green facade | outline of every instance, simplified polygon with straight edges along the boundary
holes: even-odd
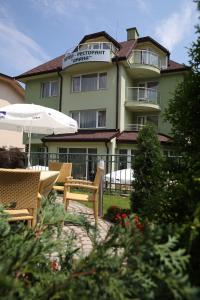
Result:
[[[142,44],[140,43],[127,59],[118,62],[118,68],[116,62],[111,61],[107,63],[103,62],[83,62],[74,66],[65,69],[60,72],[45,72],[45,74],[36,75],[22,79],[26,84],[25,100],[29,103],[33,103],[60,110],[68,115],[73,111],[92,110],[106,110],[106,124],[105,129],[118,129],[121,133],[131,125],[135,125],[140,117],[151,118],[152,116],[158,118],[157,129],[159,133],[169,135],[171,134],[170,124],[164,120],[164,112],[173,93],[178,83],[184,79],[184,70],[162,73],[159,68],[150,63],[144,64],[137,64],[134,55],[138,52],[140,55],[145,47],[150,51],[154,51],[160,59],[162,66],[167,62],[167,54],[160,48],[150,42]],[[107,84],[106,89],[93,91],[72,92],[72,77],[80,75],[91,74],[94,73],[107,73]],[[128,99],[128,93],[133,87],[133,91],[139,91],[138,88],[142,84],[152,83],[158,82],[157,86],[158,100],[155,104],[139,101],[135,99]],[[86,142],[65,142],[50,142],[45,144],[49,147],[49,152],[58,152],[60,147],[73,148],[93,148],[95,145],[98,154],[105,154],[108,150],[104,143]],[[44,82],[52,81],[59,80],[59,91],[57,96],[44,98],[41,95],[41,87]],[[136,145],[124,144],[118,144],[114,141],[108,142],[109,152],[113,154],[118,153],[120,149],[134,149]],[[39,145],[39,140],[35,138],[35,144]],[[97,42],[101,42],[101,38],[97,38]],[[105,37],[102,37],[102,41],[105,41]],[[117,71],[118,73],[118,83],[117,80]],[[92,42],[96,41],[93,38]]]

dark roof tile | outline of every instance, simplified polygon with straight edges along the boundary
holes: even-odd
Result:
[[[53,135],[47,136],[42,139],[45,142],[64,142],[87,142],[100,142],[105,141],[103,142],[108,142],[115,137],[116,137],[117,143],[126,143],[128,144],[137,142],[138,132],[134,131],[125,131],[120,133],[118,130],[79,130],[77,133],[73,134],[65,134]],[[158,134],[158,138],[161,143],[167,143],[172,141],[171,137],[162,134]]]
[[[169,60],[168,67],[166,69],[162,69],[161,72],[161,73],[165,73],[179,71],[189,70],[190,68],[187,66],[183,64],[180,64],[172,60]]]
[[[54,59],[47,62],[32,69],[14,78],[17,79],[23,78],[35,75],[37,75],[45,73],[54,72],[58,71],[62,69],[62,63],[64,56],[65,55],[60,55],[62,56],[57,57]]]
[[[16,79],[20,79],[36,75],[54,72],[62,70],[62,64],[64,56],[65,55],[62,55],[58,57],[34,68],[14,78]],[[121,42],[119,43],[120,47],[120,48],[115,58],[113,58],[113,61],[117,60],[115,59],[122,60],[127,59],[138,42],[147,41],[152,41],[158,45],[163,51],[167,52],[168,50],[163,47],[151,38],[149,37],[143,37],[145,38],[140,38],[136,41],[137,40],[132,40]],[[182,71],[188,69],[186,68],[189,68],[182,64],[177,63],[171,60],[169,60],[169,64],[167,69],[161,70],[161,73],[164,73],[176,71]],[[83,38],[81,42],[93,36],[93,35],[88,35]],[[94,35],[98,35],[103,33],[108,35],[107,33],[103,32],[98,32],[100,33],[95,33]]]
[[[138,132],[136,131],[126,131],[122,132],[119,136],[118,134],[117,140],[117,143],[128,143],[126,144],[132,143],[136,143],[137,141],[138,136]],[[158,140],[162,143],[167,143],[172,141],[171,137],[159,133],[158,136]]]
[[[42,140],[46,142],[51,141],[51,142],[56,141],[63,141],[68,142],[66,141],[77,142],[83,141],[94,142],[92,141],[98,142],[105,141],[105,142],[109,141],[116,136],[117,136],[118,132],[119,131],[113,130],[79,130],[77,133],[73,134],[63,134],[47,136],[42,139]]]

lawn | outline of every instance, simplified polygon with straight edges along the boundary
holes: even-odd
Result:
[[[111,206],[115,205],[124,208],[130,208],[130,197],[125,197],[118,195],[112,195],[104,194],[103,199],[103,216],[107,211],[107,209]],[[93,207],[91,202],[84,202],[84,205],[91,208]]]

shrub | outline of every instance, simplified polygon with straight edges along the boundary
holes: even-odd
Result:
[[[23,226],[10,226],[2,215],[0,219],[0,298],[9,300],[40,299],[44,300],[63,299],[73,300],[80,299],[125,299],[158,300],[162,299],[169,300],[193,300],[198,299],[198,290],[191,287],[186,273],[189,257],[185,255],[184,250],[177,247],[178,237],[163,238],[163,232],[161,226],[152,228],[145,224],[145,229],[142,233],[133,221],[127,229],[120,226],[112,226],[104,241],[95,240],[95,234],[93,238],[94,243],[92,252],[85,258],[76,259],[78,247],[74,246],[75,236],[67,235],[64,239],[61,233],[60,221],[64,219],[70,224],[78,224],[91,233],[86,222],[73,215],[66,214],[60,206],[52,201],[46,201],[39,215],[41,221],[33,230]],[[56,251],[59,260],[49,260],[49,254]]]
[[[147,125],[141,129],[138,135],[137,144],[137,148],[135,156],[134,163],[133,167],[135,180],[133,182],[133,191],[131,197],[131,209],[134,213],[138,213],[150,220],[156,220],[160,213],[161,198],[162,188],[164,183],[164,179],[162,170],[163,158],[161,149],[160,144],[158,140],[157,135],[153,126]]]
[[[12,148],[8,149],[4,148],[0,148],[0,168],[12,168],[10,169],[19,168],[25,168],[27,165],[25,152],[23,152],[18,148]]]

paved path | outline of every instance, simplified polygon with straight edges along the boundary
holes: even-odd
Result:
[[[85,230],[78,226],[66,225],[64,225],[63,230],[63,234],[65,237],[65,234],[69,234],[69,232],[73,232],[75,234],[76,238],[76,246],[80,248],[79,254],[85,256],[89,254],[92,249],[92,243]],[[93,210],[78,202],[72,201],[70,201],[69,206],[67,212],[79,215],[83,215],[87,218],[88,222],[94,225],[95,223],[93,215]],[[110,226],[110,223],[106,221],[99,217],[98,222],[98,238],[99,240],[103,240],[106,236],[107,233]]]

